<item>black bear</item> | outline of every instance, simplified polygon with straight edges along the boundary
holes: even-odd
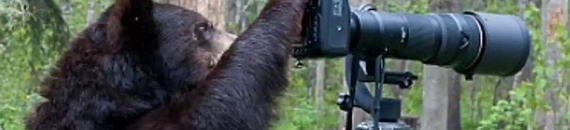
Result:
[[[276,97],[280,95],[288,84],[287,79],[288,60],[291,52],[291,44],[300,40],[301,21],[305,4],[308,0],[270,0],[257,19],[237,39],[214,28],[210,22],[197,13],[172,5],[154,3],[150,0],[116,0],[101,16],[97,21],[75,37],[70,43],[70,48],[64,52],[47,78],[40,93],[46,100],[39,104],[26,118],[26,128],[32,130],[46,129],[51,130],[103,130],[126,129],[172,130],[185,129],[267,129],[274,110]]]

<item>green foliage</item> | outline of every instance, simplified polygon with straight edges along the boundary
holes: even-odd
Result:
[[[18,41],[23,42],[27,39],[21,35],[26,33],[25,24],[16,20],[25,20],[30,19],[30,14],[23,10],[24,3],[17,1],[8,1],[10,2],[0,3],[0,16],[2,19],[2,26],[0,26],[0,39],[1,37],[3,51],[0,55],[0,72],[0,128],[9,129],[22,129],[21,114],[24,112],[21,106],[27,101],[25,91],[21,87],[25,86],[25,82],[20,82],[17,80],[27,80],[28,76],[20,73],[27,70],[24,63],[20,62],[20,57],[26,57],[27,53],[20,51],[14,51],[14,49],[22,50],[27,49],[20,45],[12,42],[13,41]],[[7,32],[13,32],[11,33],[5,33]]]
[[[279,120],[275,121],[272,129],[279,130],[292,130],[311,129],[315,129],[315,125],[317,122],[317,118],[312,118],[316,116],[315,106],[310,102],[311,100],[307,98],[305,85],[307,84],[306,79],[302,78],[290,78],[291,85],[287,92],[281,99],[279,105]],[[304,77],[306,70],[302,69],[294,70],[291,72],[291,76],[296,77]]]
[[[568,30],[565,30],[560,24],[555,27],[557,38],[555,39],[550,39],[545,43],[541,41],[541,28],[540,9],[536,7],[532,2],[524,9],[524,17],[531,35],[531,39],[533,48],[533,65],[532,78],[530,82],[525,82],[518,86],[510,92],[510,100],[502,100],[492,107],[492,111],[485,119],[481,121],[478,129],[537,129],[532,112],[539,111],[547,111],[551,109],[545,100],[545,90],[552,89],[556,82],[562,83],[563,81],[552,82],[550,76],[554,74],[554,69],[551,67],[547,67],[546,62],[547,49],[546,48],[548,44],[559,44],[561,47],[561,58],[555,60],[555,67],[562,68],[569,65],[567,56],[570,51],[568,48],[570,45],[568,38]],[[554,97],[561,102],[567,102],[568,91],[562,90],[555,90]],[[563,79],[567,79],[567,75],[560,78]],[[567,122],[567,119],[560,123]]]
[[[307,68],[293,69],[290,76],[290,81],[291,83],[287,93],[280,99],[278,115],[279,119],[272,124],[272,129],[279,130],[294,130],[317,129],[331,129],[336,126],[338,119],[338,115],[340,112],[335,102],[339,92],[341,92],[342,86],[342,62],[339,60],[326,60],[326,66],[324,99],[323,105],[321,110],[318,111],[315,100],[315,96],[308,96],[307,86],[308,82],[306,78],[308,72]]]
[[[426,13],[429,11],[428,0],[385,0],[384,2],[374,4],[378,7],[378,9],[383,11],[392,12],[399,12],[418,13]]]
[[[30,108],[40,100],[40,96],[36,93],[39,85],[57,56],[63,48],[69,37],[68,25],[74,26],[78,24],[67,24],[66,21],[74,21],[67,18],[63,18],[58,4],[52,0],[38,1],[32,2],[25,0],[5,0],[0,3],[0,88],[0,128],[7,130],[19,130],[23,129],[23,123],[24,116]],[[82,17],[86,15],[79,15],[80,11],[70,13]]]
[[[500,100],[496,105],[491,108],[491,112],[489,116],[484,120],[480,121],[480,126],[477,127],[477,130],[492,130],[496,129],[515,130],[529,129],[532,128],[533,121],[532,111],[532,107],[527,99],[532,98],[530,94],[526,93],[526,89],[533,86],[519,86],[510,92],[511,100]]]

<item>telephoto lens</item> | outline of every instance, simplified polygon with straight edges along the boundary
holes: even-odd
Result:
[[[387,57],[400,59],[417,60],[427,64],[453,68],[456,72],[468,75],[476,74],[502,76],[510,76],[515,74],[523,68],[529,56],[530,50],[530,42],[529,35],[524,23],[520,18],[510,15],[501,15],[475,12],[453,13],[409,14],[405,13],[389,13],[376,11],[372,8],[362,8],[361,10],[353,11],[351,17],[351,53],[365,53],[370,52],[385,51]]]

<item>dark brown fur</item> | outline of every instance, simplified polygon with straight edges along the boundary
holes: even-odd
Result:
[[[234,43],[224,54],[225,47],[218,41],[222,37],[220,32],[212,28],[208,21],[198,14],[172,5],[154,4],[148,0],[117,0],[102,16],[97,23],[90,26],[71,41],[71,48],[64,53],[47,79],[41,94],[46,100],[37,107],[27,118],[27,129],[74,130],[150,129],[267,129],[271,118],[275,100],[288,84],[286,76],[288,58],[291,50],[289,45],[299,38],[301,17],[306,0],[270,0],[258,18]],[[215,58],[223,53],[221,60]]]

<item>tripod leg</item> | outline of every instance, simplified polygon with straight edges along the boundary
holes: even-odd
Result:
[[[384,80],[384,59],[383,55],[381,55],[377,57],[375,64],[375,89],[374,104],[374,108],[372,112],[374,125],[374,129],[379,129],[378,123],[375,122],[379,122],[380,113],[379,111],[381,106],[380,105],[380,101],[382,96],[382,92]]]

